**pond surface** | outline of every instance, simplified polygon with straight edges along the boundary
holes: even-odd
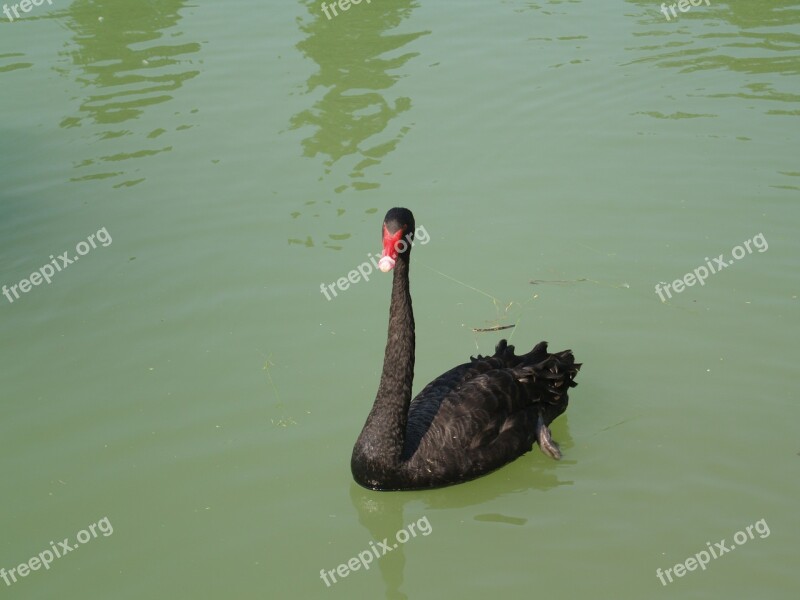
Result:
[[[6,598],[414,598],[796,598],[800,451],[797,359],[800,196],[800,1],[705,1],[673,15],[656,1],[430,2],[371,0],[325,16],[321,3],[54,0],[0,21],[0,282],[9,295],[0,296],[0,465],[3,475],[0,589]],[[376,393],[386,335],[390,277],[377,272],[327,299],[320,286],[333,284],[380,251],[381,219],[391,206],[408,206],[430,238],[415,248],[411,276],[417,331],[415,392],[440,373],[508,337],[523,352],[544,338],[553,351],[571,347],[583,365],[567,412],[551,427],[565,458],[552,462],[538,448],[496,473],[467,484],[427,492],[375,493],[352,483],[349,455]]]

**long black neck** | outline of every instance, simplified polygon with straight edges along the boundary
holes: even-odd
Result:
[[[415,327],[409,285],[409,252],[399,255],[394,269],[387,343],[385,350],[383,367],[378,392],[372,409],[354,449],[353,462],[354,475],[357,467],[366,475],[365,471],[389,476],[399,468],[404,443],[408,411],[411,399],[414,367],[415,339]]]

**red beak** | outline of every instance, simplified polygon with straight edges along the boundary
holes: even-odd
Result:
[[[383,230],[383,249],[381,258],[378,263],[379,269],[383,272],[388,272],[394,268],[397,257],[397,244],[402,238],[405,229],[400,229],[392,235],[389,231],[384,223]]]

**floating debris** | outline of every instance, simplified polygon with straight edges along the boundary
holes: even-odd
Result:
[[[472,331],[476,333],[481,332],[490,332],[497,331],[514,328],[516,325],[506,325],[504,326],[498,325],[493,327],[483,328],[472,328]]]
[[[563,285],[581,282],[590,281],[586,278],[581,278],[573,280],[539,280],[541,279],[531,280],[529,283],[534,285],[539,284],[552,284]]]

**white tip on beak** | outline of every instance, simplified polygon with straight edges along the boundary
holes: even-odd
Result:
[[[381,271],[385,273],[393,269],[395,265],[395,260],[388,256],[382,256],[378,263],[378,266]]]

